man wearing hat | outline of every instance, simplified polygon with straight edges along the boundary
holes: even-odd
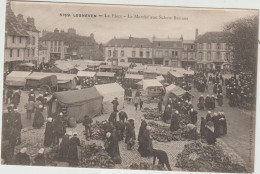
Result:
[[[118,112],[118,109],[117,108],[119,104],[118,99],[116,96],[115,98],[112,102],[113,106],[113,110],[114,112]]]
[[[25,108],[27,113],[27,117],[26,118],[30,120],[31,120],[31,117],[33,113],[35,108],[34,105],[34,101],[33,100],[29,100],[25,105],[24,108]]]
[[[7,105],[10,98],[10,104],[12,99],[13,93],[13,89],[12,89],[9,87],[8,86],[6,97],[6,101],[5,102]]]
[[[20,152],[19,151],[15,157],[15,159],[14,164],[17,165],[30,165],[30,158],[28,154],[25,152],[27,152],[27,148],[25,147],[21,149]]]
[[[44,148],[42,148],[40,149],[39,150],[37,155],[34,159],[34,161],[33,165],[36,166],[45,166],[46,164],[46,162],[44,154]]]

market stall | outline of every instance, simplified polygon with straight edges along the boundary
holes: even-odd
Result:
[[[52,102],[50,106],[55,106],[55,108],[50,108],[54,114],[59,112],[61,107],[66,107],[67,109],[67,114],[69,117],[73,117],[75,118],[77,122],[82,122],[85,116],[85,115],[89,115],[91,117],[97,116],[101,113],[103,97],[97,90],[95,87],[90,87],[92,88],[87,88],[80,90],[67,91],[54,93],[54,98],[53,96]]]
[[[170,71],[170,73],[169,71],[167,77],[167,81],[169,84],[173,84],[177,85],[181,84],[184,80],[184,75],[182,73],[174,71]]]
[[[151,97],[156,97],[160,96],[162,92],[163,86],[158,80],[154,79],[146,79],[139,82],[138,81],[139,85],[141,82],[144,91],[143,91],[142,95],[144,96]]]
[[[97,83],[100,84],[112,83],[116,81],[115,74],[116,73],[110,72],[97,72],[96,76],[97,80]]]
[[[187,94],[191,95],[189,93],[180,87],[173,84],[170,85],[165,88],[165,95],[163,99],[163,104],[166,105],[168,101],[168,99],[174,96],[175,97],[181,97]]]
[[[115,83],[111,83],[107,84],[97,85],[94,86],[99,93],[103,96],[103,113],[109,113],[113,111],[112,108],[113,106],[111,102],[117,97],[118,99],[119,104],[118,109],[119,110],[123,109],[124,105],[124,95],[125,91],[119,84]]]
[[[25,87],[26,83],[26,79],[31,73],[32,72],[20,71],[13,71],[9,74],[8,74],[4,83],[6,84],[4,85],[15,87]]]
[[[126,74],[124,78],[123,85],[124,83],[124,87],[129,88],[131,87],[133,89],[137,89],[138,87],[139,86],[135,83],[142,81],[144,77],[142,76],[144,75],[134,74]]]

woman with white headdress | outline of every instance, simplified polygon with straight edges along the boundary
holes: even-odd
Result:
[[[16,154],[14,164],[17,165],[30,165],[30,158],[28,154],[25,152],[27,152],[27,148],[25,147],[21,149],[20,152],[19,152]]]
[[[44,154],[44,148],[40,148],[42,149],[39,149],[37,156],[34,158],[34,162],[33,165],[36,166],[45,166],[46,162]]]
[[[53,141],[53,128],[52,119],[50,116],[47,120],[45,131],[44,136],[44,146],[46,147],[50,147],[52,145]]]
[[[60,145],[59,154],[59,161],[63,162],[67,162],[68,160],[69,143],[70,138],[72,135],[72,131],[68,131],[62,138]]]

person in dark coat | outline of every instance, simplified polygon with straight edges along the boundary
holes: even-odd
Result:
[[[169,105],[165,108],[164,113],[162,120],[165,122],[171,118],[171,114],[172,108],[171,110],[171,105]]]
[[[21,144],[21,130],[23,126],[22,125],[20,112],[19,114],[18,112],[14,110],[14,106],[12,105],[8,107],[9,120],[10,126],[10,130],[9,143],[12,144],[13,148],[16,144],[17,145]]]
[[[53,126],[52,119],[53,121],[52,117],[49,117],[47,120],[46,126],[44,134],[44,146],[46,147],[50,147],[52,145],[53,141],[54,132],[53,131]]]
[[[210,121],[206,123],[205,130],[205,134],[206,140],[209,145],[215,144],[216,140],[216,137],[214,131],[215,133],[214,128],[214,126],[212,121]]]
[[[55,116],[53,120],[53,131],[54,145],[60,144],[59,143],[59,139],[62,138],[66,131],[66,128],[64,124],[63,123],[63,114],[62,112],[58,115],[60,116]]]
[[[120,121],[116,121],[114,124],[114,125],[116,129],[116,133],[119,141],[123,140],[124,136],[125,128],[126,127],[124,122]]]
[[[159,100],[158,105],[158,110],[160,114],[162,111],[162,100]]]
[[[60,145],[59,152],[59,161],[62,162],[67,162],[68,160],[69,144],[70,140],[70,136],[72,136],[72,132],[70,131],[68,131],[62,138]]]
[[[152,140],[150,136],[150,132],[151,128],[150,126],[146,126],[146,129],[145,129],[142,137],[140,141],[139,142],[139,146],[143,147],[139,150],[139,154],[140,153],[142,157],[148,157],[152,155],[153,146],[152,144]]]
[[[143,101],[140,97],[139,100],[140,110],[144,109],[143,108]]]
[[[202,94],[199,98],[199,102],[198,105],[197,105],[200,110],[204,110],[204,98]]]
[[[143,139],[144,131],[146,130],[147,124],[143,116],[141,119],[141,124],[139,129],[138,138],[139,145],[138,150],[139,153],[142,153],[142,149],[144,149],[143,144],[144,143],[141,143]]]
[[[113,111],[110,115],[109,119],[107,120],[110,122],[115,123],[117,119],[117,112],[115,112]]]
[[[218,138],[220,136],[219,127],[219,119],[220,119],[217,113],[214,113],[212,119],[212,120],[214,127],[214,133],[216,138]]]
[[[201,117],[201,121],[200,130],[201,137],[205,137],[205,129],[206,121],[204,117]]]
[[[209,95],[207,95],[205,99],[205,106],[207,109],[211,109],[210,108],[211,99]]]
[[[178,117],[179,113],[180,112],[176,111],[172,114],[171,121],[170,129],[173,133],[173,131],[176,131],[180,128],[179,123]]]
[[[28,154],[26,154],[27,150],[28,149],[24,147],[24,148],[21,149],[19,153],[16,154],[14,164],[17,165],[30,165],[31,161],[30,162],[30,158]]]
[[[37,156],[34,158],[34,162],[33,165],[36,166],[45,166],[46,164],[46,160],[44,154],[44,148],[41,148],[38,152]]]
[[[164,167],[165,164],[169,172],[170,170],[171,172],[171,168],[169,162],[168,156],[166,152],[162,150],[153,149],[152,153],[153,155],[153,165],[155,165],[156,159],[157,157],[159,161],[158,160],[158,165],[162,165]]]
[[[18,91],[15,91],[12,98],[12,104],[14,105],[14,109],[18,109],[17,108],[20,102],[20,95]]]
[[[220,135],[226,135],[227,133],[227,124],[226,119],[224,113],[225,112],[219,112],[218,116],[219,120],[219,126],[220,132],[219,130]]]
[[[109,132],[106,133],[105,149],[114,162],[116,162],[115,159],[120,158],[121,158],[120,155],[120,153],[118,141],[117,137],[113,131],[113,133]]]
[[[125,136],[126,134],[125,140],[126,145],[127,143],[127,149],[130,150],[131,150],[132,146],[134,145],[134,141],[136,140],[135,130],[134,121],[133,119],[128,119],[130,120],[126,121],[125,126],[126,124],[126,128],[125,132],[126,130]]]
[[[125,120],[129,119],[128,118],[127,113],[123,111],[120,111],[119,114],[119,121],[122,121],[124,124]]]
[[[210,102],[211,100],[210,104],[211,103],[210,107],[211,109],[215,109],[216,105],[215,104],[216,99],[214,95],[212,95]]]
[[[219,106],[222,106],[223,104],[223,97],[222,93],[219,93],[217,96],[217,101]]]
[[[206,116],[206,123],[212,120],[210,119],[212,118],[211,115],[211,111],[208,111],[207,115]]]
[[[10,98],[10,103],[11,103],[13,95],[13,90],[9,88],[8,88],[6,98],[5,104],[6,103],[7,105]]]
[[[33,120],[33,124],[32,127],[37,128],[38,128],[38,129],[42,127],[44,123],[44,118],[42,113],[41,110],[43,107],[42,105],[39,105],[39,108],[36,108],[35,115]]]
[[[10,114],[8,112],[4,112],[2,116],[2,136],[3,140],[7,140],[9,138],[10,134],[11,125],[10,122]]]
[[[84,128],[85,126],[85,134],[86,140],[87,140],[92,137],[91,123],[92,124],[93,123],[93,119],[89,116],[87,114],[84,118],[83,123]]]
[[[113,106],[113,112],[118,112],[118,109],[117,108],[119,104],[117,96],[112,102]]]
[[[74,167],[78,166],[79,162],[78,151],[78,146],[80,146],[80,141],[78,137],[77,136],[77,132],[74,132],[73,135],[73,137],[69,140],[69,144],[68,157],[69,166],[73,166]]]
[[[192,107],[189,115],[190,115],[191,122],[192,124],[196,124],[197,122],[197,113],[198,115],[197,111],[195,111]]]

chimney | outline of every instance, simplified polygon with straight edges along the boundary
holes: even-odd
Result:
[[[92,33],[91,32],[90,36],[93,40],[94,38],[94,34]]]
[[[33,26],[34,26],[34,18],[28,17],[27,19],[27,23],[28,23]]]
[[[199,33],[198,32],[198,28],[196,28],[195,33],[195,41],[197,38]]]
[[[130,40],[134,39],[133,38],[130,33],[129,41]]]
[[[62,33],[64,33],[64,30],[59,31]]]
[[[183,40],[183,35],[181,35],[180,40],[184,41]]]
[[[17,17],[19,21],[23,21],[24,19],[23,20],[23,15],[22,14],[18,14]]]
[[[72,34],[76,34],[76,29],[72,28],[69,28],[68,31],[68,33]]]
[[[56,28],[55,27],[54,33],[59,33],[59,30]]]

